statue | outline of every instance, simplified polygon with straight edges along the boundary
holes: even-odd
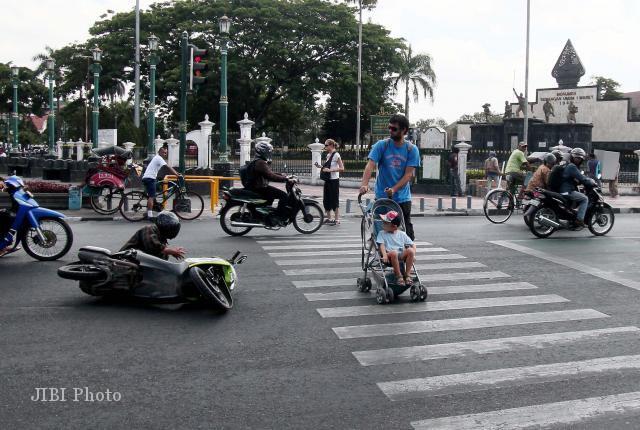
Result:
[[[555,117],[554,108],[552,104],[551,104],[548,99],[543,105],[543,109],[545,117],[545,121],[549,124],[549,120],[550,116],[551,116]]]
[[[568,123],[576,123],[576,117],[575,115],[578,111],[578,107],[571,101],[568,107],[568,112],[567,119]]]
[[[504,112],[503,119],[508,119],[512,118],[513,114],[512,108],[510,103],[508,102],[510,101],[505,101],[505,108]]]
[[[486,104],[482,105],[483,109],[483,112],[485,116],[485,122],[489,123],[490,121],[491,113],[490,109],[489,109],[491,105],[488,103],[484,103]]]
[[[516,96],[518,100],[518,108],[516,112],[516,116],[519,117],[519,113],[522,112],[524,116],[524,114],[526,109],[526,105],[525,98],[521,92],[519,96],[514,88],[513,87],[513,91]]]

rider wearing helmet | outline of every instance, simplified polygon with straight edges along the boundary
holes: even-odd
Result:
[[[570,153],[570,161],[563,170],[562,177],[562,181],[558,192],[566,196],[571,200],[578,204],[577,225],[584,227],[584,219],[588,204],[588,200],[587,196],[577,191],[577,184],[580,183],[584,185],[595,185],[595,181],[586,177],[580,172],[579,167],[586,158],[586,152],[580,148],[573,148]]]
[[[266,200],[270,206],[276,198],[278,201],[275,223],[280,225],[284,225],[284,218],[286,215],[286,204],[288,199],[288,195],[285,191],[269,185],[269,181],[278,182],[285,182],[288,180],[285,175],[273,172],[269,166],[272,157],[273,147],[270,143],[260,142],[255,145],[255,159],[249,164],[250,174],[249,173],[250,180],[247,189],[258,194]]]
[[[159,258],[168,259],[168,256],[173,256],[179,260],[183,259],[185,254],[185,249],[181,247],[168,247],[168,240],[173,239],[177,236],[180,230],[180,222],[175,213],[166,210],[159,213],[155,220],[155,225],[149,225],[141,228],[130,238],[120,250],[136,249]]]
[[[528,184],[525,192],[533,192],[537,188],[541,188],[546,189],[548,184],[548,178],[552,168],[556,163],[556,159],[555,155],[551,153],[547,153],[543,159],[543,164],[536,170]]]
[[[12,197],[10,210],[0,209],[0,257],[10,252],[16,251],[20,249],[20,246],[12,250],[11,246],[15,239],[15,231],[11,232],[10,229],[14,221],[18,209],[18,205]],[[12,195],[19,189],[24,187],[24,183],[20,177],[16,176],[11,176],[5,179],[0,177],[0,191],[3,190]]]

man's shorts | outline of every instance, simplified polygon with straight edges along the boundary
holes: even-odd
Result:
[[[515,184],[524,184],[525,178],[525,174],[521,172],[509,172],[507,173],[506,174],[506,178],[508,182]]]
[[[156,180],[151,178],[143,178],[142,181],[146,192],[149,198],[155,198],[157,193],[156,192]]]

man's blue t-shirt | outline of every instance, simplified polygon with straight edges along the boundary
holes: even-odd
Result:
[[[376,198],[386,198],[385,189],[393,186],[401,180],[405,173],[406,167],[413,167],[418,168],[420,165],[420,155],[417,146],[413,144],[408,144],[406,140],[403,145],[398,148],[391,139],[385,139],[377,142],[372,148],[368,156],[368,158],[374,161],[378,166],[378,170],[375,189]],[[393,195],[393,200],[399,203],[403,203],[411,200],[410,183],[408,183]]]

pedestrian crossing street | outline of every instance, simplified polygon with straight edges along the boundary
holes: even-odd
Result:
[[[463,401],[456,402],[457,397],[479,392],[517,389],[535,384],[583,383],[589,379],[640,371],[640,355],[630,354],[607,356],[607,344],[611,342],[634,344],[640,337],[640,328],[616,324],[612,317],[598,310],[582,307],[559,295],[540,291],[544,286],[514,280],[510,274],[494,268],[487,262],[470,261],[465,255],[419,240],[416,266],[422,283],[427,286],[429,295],[426,302],[411,303],[406,292],[390,305],[376,305],[374,292],[363,293],[356,290],[356,278],[361,275],[361,240],[359,235],[337,232],[317,232],[311,236],[262,236],[255,239],[335,333],[337,341],[350,345],[352,356],[364,368],[410,365],[441,363],[446,371],[446,360],[464,360],[464,372],[441,374],[416,374],[410,379],[382,380],[390,372],[379,372],[381,380],[373,381],[390,402],[425,401],[441,396],[452,396],[452,402],[462,406],[454,411],[460,415],[434,416],[427,407],[409,408],[406,418],[414,429],[505,429],[582,427],[601,419],[633,419],[640,414],[640,392],[611,392],[602,386],[602,395],[582,398],[566,397],[523,406],[519,403],[500,405],[505,408],[482,411],[466,410]],[[519,355],[544,357],[545,351],[571,347],[599,353],[599,357],[564,357],[556,352],[542,364],[535,364]],[[449,335],[453,341],[415,344],[414,334]],[[506,368],[496,368],[498,361],[491,361],[492,354],[508,358]],[[471,340],[461,334],[472,332],[480,334]],[[510,335],[496,338],[497,329]],[[360,345],[370,346],[361,350]]]

